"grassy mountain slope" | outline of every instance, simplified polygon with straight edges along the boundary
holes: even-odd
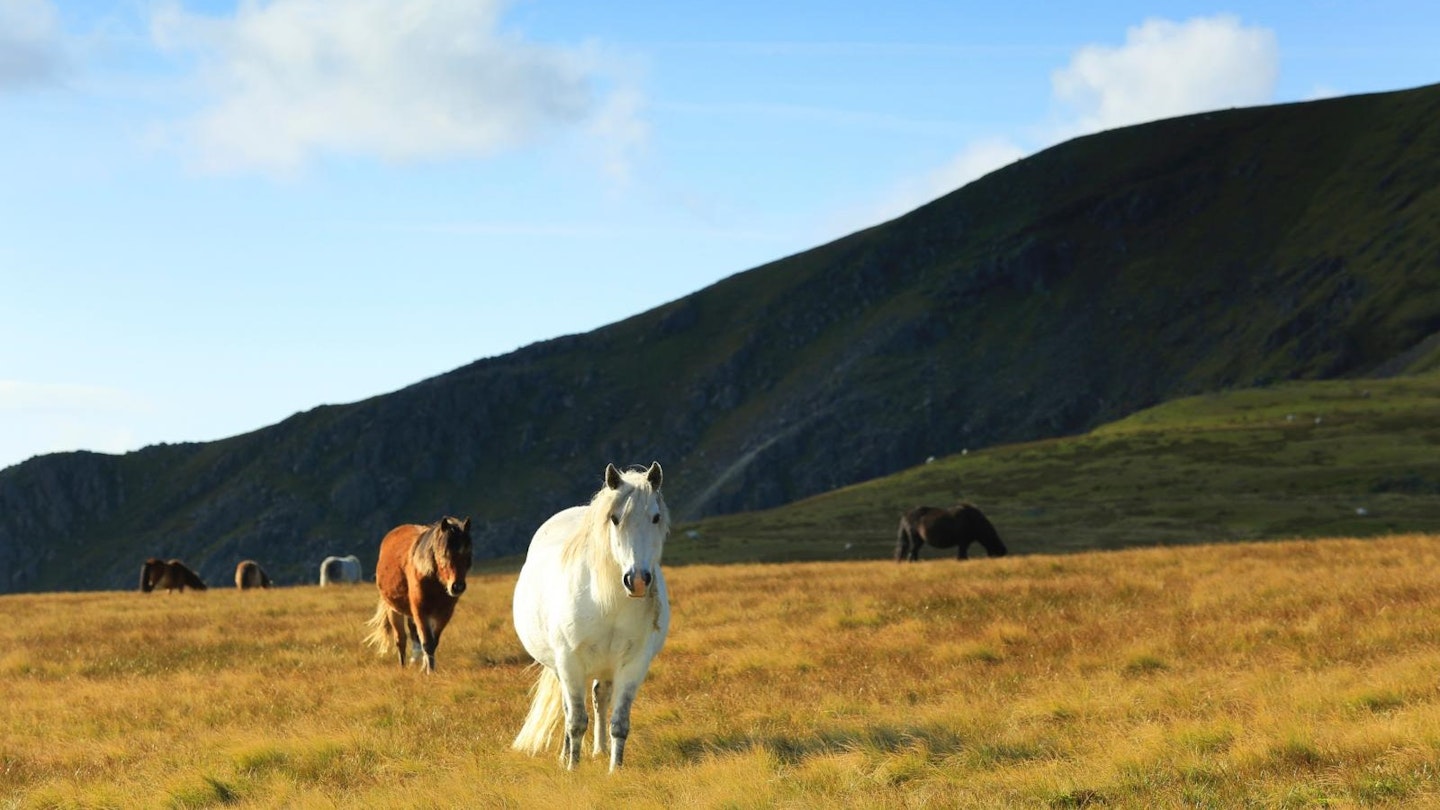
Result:
[[[40,458],[0,472],[0,590],[120,586],[150,553],[186,557],[211,578],[225,578],[241,556],[258,558],[285,581],[306,581],[326,553],[370,554],[386,527],[449,513],[473,514],[481,547],[493,555],[514,553],[549,513],[589,497],[606,462],[666,464],[669,500],[682,519],[761,509],[901,470],[931,455],[1078,433],[1174,397],[1285,380],[1418,371],[1435,366],[1440,320],[1440,89],[1436,88],[1191,116],[1077,139],[1005,168],[895,221],[729,278],[681,300],[587,334],[547,341],[359,403],[319,408],[250,434],[211,444],[152,448],[117,458],[78,453]]]
[[[1182,399],[1147,410],[1079,436],[1005,446],[941,458],[888,477],[847,487],[772,510],[719,516],[679,527],[666,555],[671,563],[885,558],[893,555],[899,514],[918,504],[947,505],[963,498],[979,504],[995,524],[1012,552],[1043,553],[1239,540],[1370,535],[1440,528],[1440,372],[1415,377],[1303,382]],[[953,551],[926,548],[922,557],[953,556]]]

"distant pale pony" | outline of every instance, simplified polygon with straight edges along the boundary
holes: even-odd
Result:
[[[587,506],[571,507],[551,517],[535,533],[516,585],[513,604],[514,625],[525,648],[542,668],[532,692],[532,706],[512,747],[533,755],[548,749],[556,731],[561,729],[560,762],[567,770],[576,768],[588,724],[587,693],[594,702],[594,755],[609,754],[611,772],[622,766],[632,703],[653,659],[665,643],[670,615],[667,590],[660,563],[670,519],[661,493],[662,471],[657,461],[646,470],[620,471],[608,464],[603,485]]]
[[[349,555],[344,557],[332,556],[327,557],[320,565],[320,586],[342,583],[359,583],[362,579],[362,570],[360,560],[354,555]]]
[[[258,563],[252,560],[245,560],[236,565],[235,582],[237,588],[243,590],[257,588],[270,588],[272,584],[271,580]]]

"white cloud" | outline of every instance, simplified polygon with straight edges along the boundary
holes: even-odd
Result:
[[[201,168],[222,171],[254,168],[289,173],[322,153],[372,156],[395,161],[489,156],[567,130],[586,132],[601,143],[602,161],[615,173],[645,134],[638,118],[638,96],[628,88],[608,90],[602,55],[593,47],[561,48],[528,41],[499,27],[504,0],[273,0],[241,3],[232,17],[205,17],[171,6],[155,14],[151,33],[163,49],[197,54],[200,85],[207,98],[202,110],[179,129],[183,144]]]
[[[889,220],[959,188],[987,174],[1024,157],[1027,153],[1021,146],[1005,138],[993,137],[973,141],[947,163],[925,174],[904,180],[891,190],[888,196],[872,209],[854,220],[868,225]]]
[[[1026,156],[1030,152],[1079,135],[1152,120],[1227,107],[1272,103],[1278,72],[1278,46],[1274,33],[1266,28],[1244,26],[1234,15],[1220,15],[1177,22],[1153,18],[1128,29],[1124,46],[1088,45],[1080,48],[1066,66],[1052,73],[1052,100],[1066,110],[1059,122],[1042,131],[1029,150],[1009,137],[991,136],[971,142],[947,163],[922,176],[900,182],[879,205],[861,217],[844,217],[842,221],[867,225],[893,218]]]
[[[1024,157],[1027,151],[1008,139],[996,137],[978,140],[969,144],[949,162],[932,173],[924,182],[932,192],[945,193],[965,185],[987,174]]]
[[[62,74],[66,59],[58,16],[52,4],[46,0],[0,0],[0,91],[23,88],[52,83]]]
[[[1117,127],[1218,108],[1260,104],[1272,101],[1278,72],[1278,44],[1272,30],[1245,26],[1231,14],[1178,22],[1153,18],[1128,29],[1124,46],[1087,45],[1078,51],[1067,66],[1051,74],[1054,99],[1070,111],[1055,140]]]
[[[14,380],[0,380],[0,416],[7,428],[0,432],[0,469],[37,455],[83,449],[112,453],[126,452],[138,448],[137,421],[153,413],[154,405],[144,398],[122,390],[102,386],[40,383]]]

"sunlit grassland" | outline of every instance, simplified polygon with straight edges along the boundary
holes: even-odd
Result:
[[[566,774],[552,757],[528,758],[507,748],[524,714],[531,674],[508,620],[513,573],[474,578],[440,646],[436,676],[399,668],[360,645],[374,599],[372,586],[167,594],[117,592],[0,596],[0,806],[483,807],[1058,806],[1276,806],[1440,803],[1440,537],[1409,535],[1377,539],[1229,544],[971,561],[799,563],[669,568],[674,614],[671,637],[637,700],[625,771],[613,776],[595,759]]]

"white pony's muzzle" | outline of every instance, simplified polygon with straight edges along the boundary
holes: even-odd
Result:
[[[641,598],[647,595],[648,589],[652,581],[652,574],[647,570],[637,571],[632,569],[624,574],[622,582],[630,598]]]

